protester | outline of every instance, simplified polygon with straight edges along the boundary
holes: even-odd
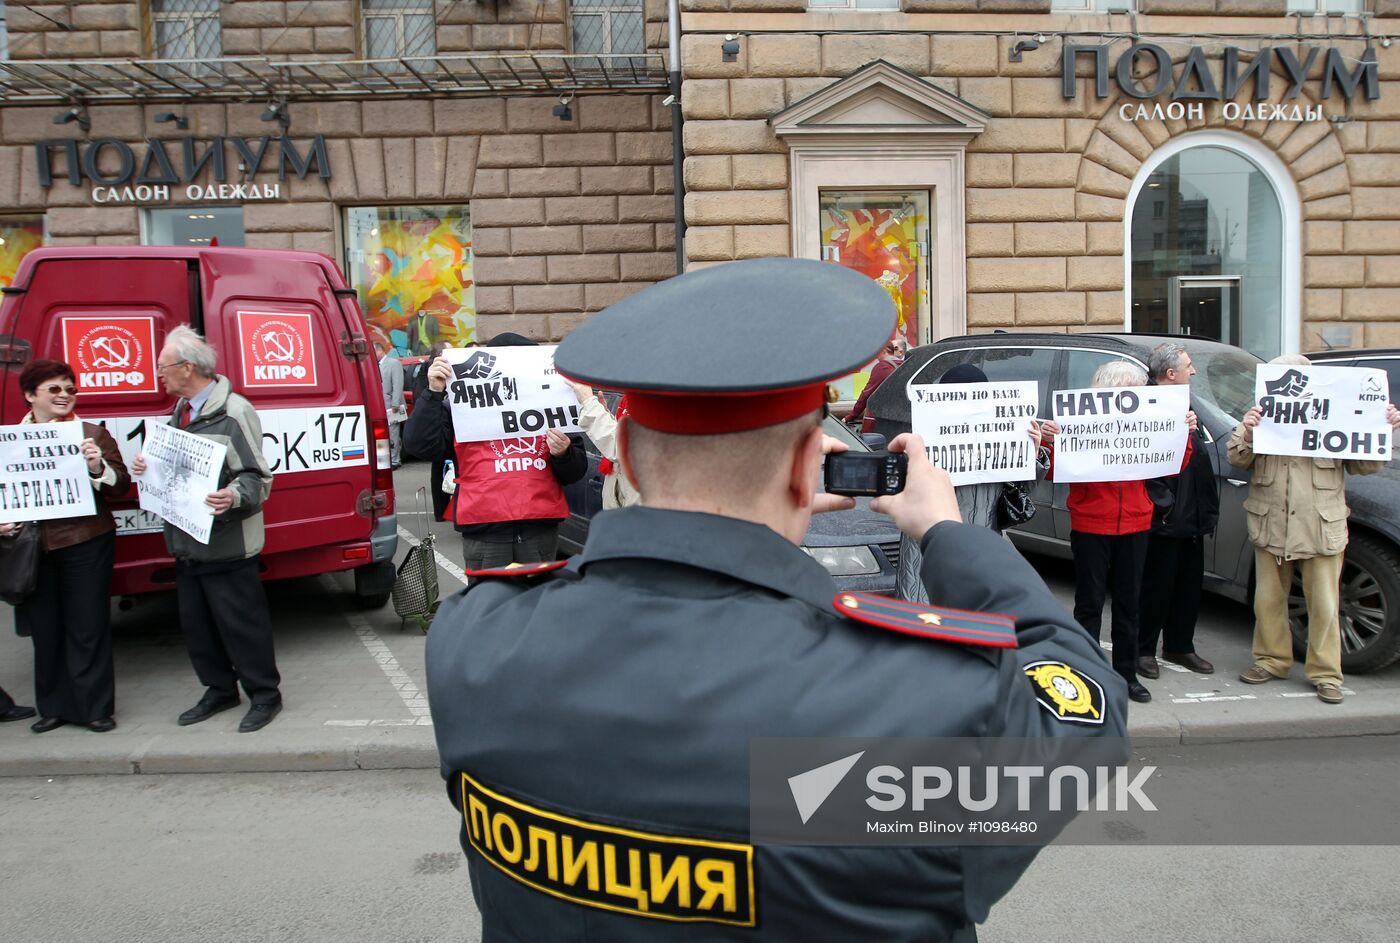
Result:
[[[1127,681],[1129,698],[1143,703],[1151,701],[1151,693],[1137,678],[1141,586],[1149,532],[1152,525],[1153,507],[1143,480],[1107,482],[1078,482],[1069,484],[1070,544],[1075,566],[1076,587],[1074,617],[1094,638],[1100,638],[1104,600],[1111,590],[1112,606],[1111,638],[1113,668]],[[1147,375],[1139,365],[1123,359],[1101,365],[1092,377],[1092,387],[1139,387],[1147,384]],[[1054,477],[1053,443],[1060,427],[1053,421],[1042,424],[1051,452],[1050,479]],[[1198,426],[1195,413],[1187,412],[1187,429],[1193,433]],[[1190,461],[1191,445],[1189,437],[1183,467]]]
[[[861,432],[871,432],[874,425],[874,417],[864,415],[870,397],[903,361],[908,344],[903,338],[895,336],[885,345],[880,356],[872,367],[870,377],[847,418],[848,422],[862,420]]]
[[[445,521],[450,497],[443,489],[444,476],[452,459],[451,442],[446,449],[438,454],[416,456],[430,462],[429,484],[432,497],[434,520]],[[427,359],[416,365],[409,384],[415,408],[426,401],[428,386],[428,371],[433,361],[451,346],[447,342],[439,341],[432,345]],[[409,448],[410,454],[417,455]]]
[[[1001,532],[998,511],[999,498],[1005,487],[1003,482],[983,482],[957,486],[955,490],[961,517],[964,522]],[[916,602],[928,602],[921,580],[922,557],[917,540],[901,537],[897,584],[900,598]],[[988,381],[984,370],[972,364],[959,364],[948,370],[939,380],[939,384],[983,383]],[[1028,433],[1038,451],[1041,440],[1040,424],[1032,419]]]
[[[179,399],[168,424],[227,445],[225,464],[219,475],[220,488],[205,498],[214,515],[209,542],[204,544],[167,522],[163,528],[167,548],[176,561],[176,589],[180,619],[194,671],[207,690],[198,703],[178,717],[179,725],[195,724],[239,704],[238,684],[245,690],[252,705],[238,726],[241,733],[261,730],[282,710],[282,699],[267,599],[259,577],[259,556],[264,544],[263,506],[274,482],[262,451],[262,428],[254,407],[232,389],[228,378],[216,373],[217,352],[189,327],[180,326],[170,330],[156,364],[167,393]],[[137,454],[132,467],[138,477],[146,472],[145,455]]]
[[[1069,620],[1039,577],[1006,540],[961,522],[947,474],[930,466],[918,436],[900,436],[890,446],[910,458],[906,488],[871,504],[924,542],[926,588],[941,606],[1012,614],[1018,647],[984,648],[991,619],[900,603],[881,616],[876,597],[842,597],[826,570],[799,548],[813,512],[854,507],[852,499],[816,492],[824,452],[845,449],[821,433],[824,380],[856,368],[888,336],[895,314],[884,290],[854,271],[818,262],[783,258],[730,263],[671,278],[617,303],[574,330],[559,347],[557,369],[577,382],[626,392],[630,407],[617,435],[620,466],[646,500],[595,518],[582,556],[564,570],[542,565],[481,580],[443,603],[427,640],[426,667],[435,734],[486,939],[591,940],[967,940],[1034,858],[1036,847],[847,847],[744,844],[750,834],[750,747],[754,737],[884,736],[1021,738],[1041,750],[1050,738],[1123,737],[1125,691],[1093,640]],[[1064,712],[1048,706],[1060,683],[1077,692]],[[806,337],[830,339],[791,346],[791,324],[800,317]],[[638,336],[648,337],[647,357],[634,353]]]
[[[131,481],[116,443],[104,427],[82,421],[76,414],[76,376],[68,363],[43,359],[30,362],[20,373],[19,388],[31,406],[20,423],[82,422],[84,438],[81,445],[94,495],[94,514],[29,524],[0,524],[0,535],[13,533],[23,526],[39,526],[41,550],[36,588],[14,611],[18,628],[31,636],[34,645],[36,702],[40,718],[30,728],[41,734],[73,722],[99,733],[115,729],[115,689],[109,602],[115,547],[115,522],[106,502],[127,492]]]
[[[640,496],[624,475],[619,474],[617,467],[616,433],[619,421],[627,414],[626,396],[621,397],[616,407],[617,415],[611,414],[589,384],[571,383],[580,405],[580,427],[601,454],[600,469],[603,475],[602,500],[604,510],[638,503]]]
[[[1305,674],[1323,703],[1335,704],[1343,701],[1338,589],[1348,537],[1345,474],[1369,475],[1385,468],[1386,462],[1256,454],[1253,449],[1253,434],[1262,416],[1257,404],[1249,409],[1229,440],[1228,459],[1232,466],[1253,471],[1246,505],[1249,540],[1255,545],[1255,623],[1252,648],[1255,665],[1238,676],[1244,683],[1259,684],[1288,676],[1293,662],[1292,638],[1289,626],[1288,605],[1295,563],[1300,563],[1308,626]],[[1270,363],[1303,366],[1311,364],[1305,356],[1293,354],[1274,358]],[[1400,434],[1400,411],[1391,403],[1385,414],[1395,434]]]
[[[1154,506],[1152,527],[1148,538],[1141,598],[1137,673],[1152,680],[1161,675],[1156,656],[1158,638],[1162,639],[1162,659],[1202,674],[1214,673],[1214,665],[1195,652],[1194,637],[1204,575],[1204,540],[1215,531],[1219,509],[1218,483],[1203,434],[1197,427],[1190,432],[1192,447],[1188,462],[1180,474],[1147,482],[1147,487]],[[1151,378],[1156,385],[1188,385],[1196,371],[1184,346],[1164,342],[1153,349],[1149,359]]]
[[[429,366],[427,395],[415,408],[405,430],[406,446],[417,455],[436,455],[452,450],[455,459],[456,487],[450,510],[451,518],[463,541],[465,571],[479,571],[556,559],[559,525],[569,512],[562,488],[587,474],[587,460],[580,435],[567,435],[551,428],[545,436],[478,442],[455,442],[446,386],[453,375],[451,364],[440,356]],[[512,332],[495,336],[486,347],[532,346],[536,343]],[[534,461],[502,463],[502,456],[534,458]]]
[[[404,396],[404,371],[401,361],[395,356],[393,346],[384,342],[380,347],[379,368],[390,438],[390,460],[392,468],[398,468],[401,464],[402,425],[407,419],[406,402]]]

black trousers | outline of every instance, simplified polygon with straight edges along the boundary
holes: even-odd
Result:
[[[1153,535],[1148,540],[1141,596],[1141,620],[1138,651],[1140,656],[1155,656],[1159,636],[1165,653],[1182,654],[1194,652],[1194,632],[1200,606],[1204,566],[1204,538],[1182,538]]]
[[[1139,608],[1141,583],[1148,539],[1148,531],[1125,535],[1102,535],[1071,531],[1071,547],[1075,565],[1076,583],[1074,618],[1096,639],[1100,638],[1103,604],[1111,589],[1112,605],[1111,639],[1113,668],[1130,683],[1137,681],[1136,660],[1138,656]]]
[[[72,546],[41,553],[35,592],[16,610],[16,618],[28,628],[34,648],[36,706],[41,717],[62,719],[78,725],[113,716],[116,707],[109,599],[116,535],[110,532]]]
[[[0,688],[0,710],[6,710],[17,705],[12,697],[2,688]]]
[[[276,667],[270,615],[265,592],[258,576],[258,558],[226,563],[193,563],[177,560],[176,583],[180,620],[189,655],[197,677],[215,696],[235,698],[239,682],[253,704],[280,703],[280,675]]]

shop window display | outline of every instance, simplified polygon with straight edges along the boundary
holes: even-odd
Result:
[[[418,207],[354,207],[345,210],[346,271],[374,336],[392,344],[400,355],[425,355],[433,342],[441,340],[457,346],[475,341],[476,323],[470,214],[467,206],[422,206]]]
[[[0,287],[9,287],[12,283],[20,263],[24,256],[33,249],[41,247],[45,242],[45,229],[43,216],[31,216],[29,217],[0,217]]]

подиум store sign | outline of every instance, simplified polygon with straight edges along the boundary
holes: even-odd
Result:
[[[322,180],[331,178],[331,170],[323,136],[317,134],[302,151],[289,137],[216,137],[203,143],[192,137],[163,140],[147,138],[138,162],[138,150],[116,138],[40,140],[34,144],[39,182],[46,189],[53,185],[56,171],[75,186],[90,184],[93,203],[103,204],[168,202],[175,186],[183,200],[221,202],[280,199],[283,195],[280,182],[285,180],[289,171],[304,180],[313,169]],[[250,183],[270,158],[275,165],[278,183]],[[229,184],[229,148],[233,151],[239,182]],[[178,147],[178,172],[166,144]],[[211,183],[195,182],[207,170]]]
[[[1319,98],[1327,101],[1337,89],[1343,99],[1353,99],[1360,90],[1368,101],[1381,97],[1375,49],[1367,48],[1358,59],[1350,59],[1337,49],[1311,46],[1300,52],[1290,46],[1262,47],[1255,51],[1227,45],[1219,64],[1220,80],[1216,79],[1203,47],[1193,47],[1178,71],[1174,70],[1170,54],[1164,47],[1151,43],[1136,43],[1123,52],[1110,70],[1108,45],[1065,45],[1062,62],[1062,95],[1069,100],[1077,96],[1076,72],[1079,56],[1092,56],[1095,97],[1102,99],[1110,96],[1110,78],[1129,100],[1118,107],[1119,118],[1127,121],[1204,119],[1206,102],[1220,102],[1220,116],[1226,120],[1307,121],[1324,120],[1322,105],[1310,106],[1294,103],[1322,55]],[[1270,103],[1272,81],[1287,81],[1282,103]],[[1140,77],[1133,74],[1138,63],[1155,68],[1155,73]],[[1233,100],[1247,90],[1252,101],[1244,103]],[[1277,76],[1272,70],[1275,59],[1285,74]],[[1169,103],[1148,101],[1169,94]]]

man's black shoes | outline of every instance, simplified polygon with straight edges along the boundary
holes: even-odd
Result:
[[[1160,675],[1160,667],[1157,659],[1153,656],[1143,656],[1138,658],[1136,666],[1136,673],[1140,676],[1150,679],[1158,679]]]
[[[179,715],[177,721],[178,725],[183,726],[191,725],[208,719],[216,714],[234,707],[241,703],[238,697],[226,698],[206,696],[193,707]]]
[[[1142,703],[1146,703],[1152,700],[1151,692],[1142,684],[1135,682],[1130,682],[1128,686],[1128,691],[1130,699],[1136,702]]]
[[[283,705],[279,702],[267,704],[253,704],[238,726],[239,733],[252,732],[263,729],[280,711]]]
[[[30,729],[37,734],[43,734],[59,728],[68,724],[67,720],[55,717],[44,717],[32,724]]]
[[[35,716],[36,712],[35,708],[29,706],[13,705],[0,711],[0,722],[12,722],[30,718]]]

